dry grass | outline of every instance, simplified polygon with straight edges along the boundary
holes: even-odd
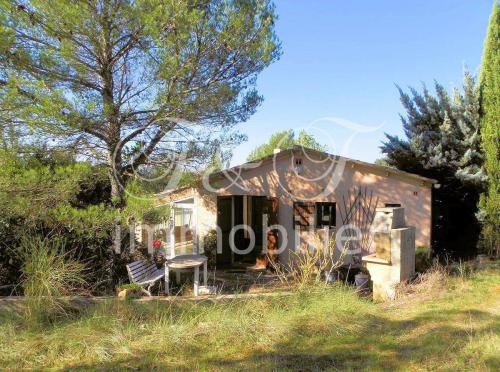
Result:
[[[313,284],[317,286],[322,284],[327,285],[324,278],[329,276],[341,267],[343,263],[343,259],[345,255],[346,249],[337,257],[334,255],[335,243],[335,239],[329,239],[329,243],[326,247],[322,237],[316,233],[309,247],[304,248],[297,252],[293,251],[290,254],[289,263],[284,265],[279,263],[274,263],[273,266],[276,275],[284,286],[300,290]]]
[[[408,282],[399,283],[396,288],[396,301],[400,302],[404,300],[414,300],[416,295],[422,298],[431,298],[438,295],[441,292],[447,288],[450,271],[448,266],[442,265],[437,261],[434,261],[433,265],[424,273],[419,273],[415,280]]]
[[[21,270],[21,284],[28,304],[25,308],[27,318],[33,318],[35,322],[51,320],[52,318],[65,317],[68,311],[72,311],[72,305],[60,299],[66,296],[81,293],[81,289],[85,286],[84,274],[85,266],[81,263],[72,259],[68,253],[64,253],[64,240],[56,236],[52,237],[35,237],[23,238],[17,252],[20,259],[23,263]]]
[[[341,285],[327,286],[308,285],[288,296],[229,300],[217,303],[157,302],[152,301],[145,303],[109,301],[71,316],[64,320],[35,329],[27,325],[25,319],[6,314],[0,321],[0,366],[10,369],[32,368],[120,370],[125,368],[191,370],[376,370],[498,370],[499,341],[500,277],[496,266],[465,276],[443,276],[443,271],[435,270],[414,284],[414,295],[407,294],[406,300],[400,304],[375,304],[357,295],[353,289]],[[427,290],[432,291],[432,297],[419,296]]]

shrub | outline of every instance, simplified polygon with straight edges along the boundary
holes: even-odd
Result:
[[[421,273],[426,271],[430,268],[432,264],[432,260],[430,256],[430,251],[427,247],[421,246],[420,246],[416,248],[415,257],[415,268],[416,272],[420,272]]]
[[[105,168],[84,162],[78,162],[69,156],[61,160],[61,154],[53,154],[48,150],[40,151],[38,155],[25,155],[21,157],[16,153],[0,150],[0,238],[0,294],[10,295],[21,274],[21,262],[16,251],[10,247],[20,247],[22,238],[36,235],[43,236],[54,234],[65,237],[64,251],[74,251],[74,257],[93,269],[87,271],[85,278],[94,293],[112,293],[116,284],[126,277],[125,263],[130,259],[126,251],[121,255],[117,255],[112,251],[113,235],[116,219],[120,219],[122,223],[122,247],[126,246],[130,237],[126,227],[130,216],[141,218],[144,210],[152,209],[152,198],[134,198],[133,195],[145,194],[136,183],[130,182],[127,186],[127,203],[124,209],[113,208],[110,203],[110,191],[109,176]]]
[[[204,255],[208,258],[208,266],[212,268],[216,266],[217,244],[217,231],[215,230],[210,230],[203,238],[203,251]]]
[[[38,320],[45,320],[65,314],[69,304],[61,297],[81,294],[84,290],[85,285],[84,272],[86,268],[83,263],[75,261],[65,250],[65,241],[59,237],[43,237],[35,236],[31,238],[23,237],[17,251],[21,262],[21,282],[27,301],[27,317]]]

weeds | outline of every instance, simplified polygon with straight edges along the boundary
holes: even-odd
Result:
[[[399,283],[396,287],[396,292],[395,299],[400,300],[409,296],[413,296],[417,295],[422,296],[433,296],[444,289],[447,285],[449,274],[449,266],[440,264],[438,260],[434,260],[431,266],[427,271],[418,274],[416,278],[412,281]]]
[[[285,265],[277,263],[272,264],[280,281],[285,285],[300,290],[306,288],[312,284],[317,285],[324,280],[326,284],[325,279],[342,266],[343,258],[345,255],[346,249],[341,253],[340,257],[335,257],[334,253],[335,245],[335,241],[330,238],[327,244],[320,235],[316,233],[313,238],[312,244],[300,249],[298,252],[294,251],[291,252],[290,263]]]
[[[466,370],[473,366],[483,370],[495,370],[494,363],[499,348],[495,316],[499,305],[494,295],[500,283],[497,267],[485,272],[476,272],[465,279],[469,286],[454,286],[462,278],[449,275],[450,269],[436,265],[432,271],[422,276],[413,288],[414,293],[432,290],[428,297],[408,296],[407,301],[397,305],[375,304],[357,295],[352,288],[338,284],[325,286],[321,283],[308,282],[306,289],[282,296],[264,296],[215,302],[158,301],[134,302],[107,300],[85,309],[76,316],[52,323],[34,331],[19,320],[6,319],[0,323],[0,366],[9,369],[64,369],[117,370],[121,369],[216,370],[293,370],[307,368],[314,370],[334,369],[345,370]]]
[[[21,282],[26,300],[26,310],[28,318],[40,320],[46,320],[64,315],[71,310],[70,304],[62,298],[81,293],[86,283],[84,277],[85,265],[72,259],[69,253],[64,253],[64,240],[58,237],[36,237],[26,237],[22,239],[17,252],[22,263],[21,272]]]

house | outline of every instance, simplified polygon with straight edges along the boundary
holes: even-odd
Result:
[[[406,225],[416,227],[416,246],[431,246],[431,192],[434,180],[394,169],[351,159],[297,146],[286,150],[276,150],[273,155],[219,172],[210,174],[194,186],[163,192],[159,197],[159,204],[171,206],[171,219],[176,227],[170,231],[167,246],[171,256],[186,253],[203,252],[203,237],[211,230],[216,230],[218,239],[217,265],[230,265],[236,263],[265,264],[263,252],[269,252],[268,256],[285,263],[289,260],[291,251],[306,246],[319,237],[321,241],[347,241],[351,251],[359,255],[365,255],[371,252],[370,228],[375,208],[401,206],[405,208]]]

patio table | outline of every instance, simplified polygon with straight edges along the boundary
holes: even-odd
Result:
[[[165,260],[165,294],[169,295],[169,273],[170,269],[184,270],[187,269],[194,269],[194,296],[198,296],[199,282],[199,270],[201,265],[203,265],[203,275],[204,285],[207,286],[208,273],[207,272],[207,262],[208,258],[203,255],[197,255],[194,254],[190,255],[182,255],[169,259]]]

